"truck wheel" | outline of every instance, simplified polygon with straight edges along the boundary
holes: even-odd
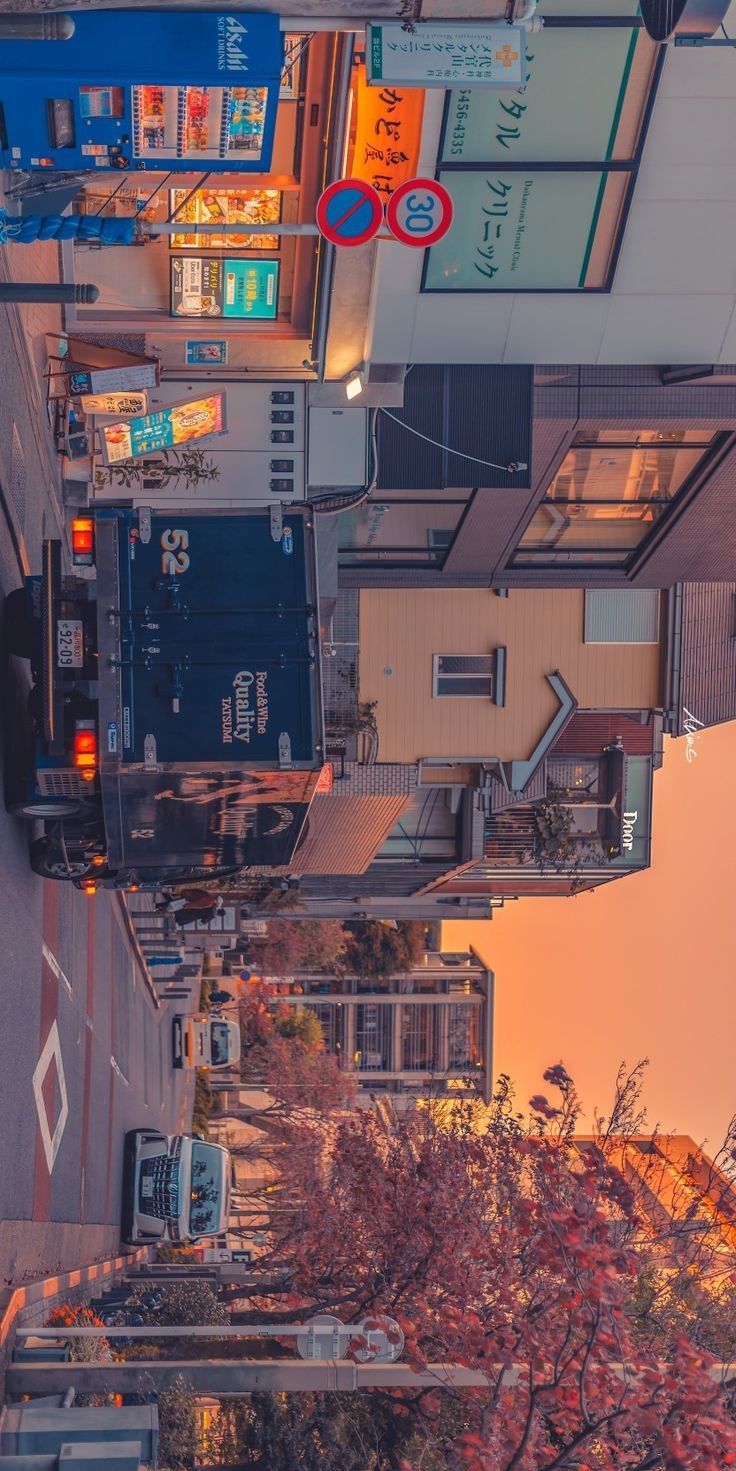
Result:
[[[73,881],[86,877],[94,869],[91,860],[85,856],[70,857],[68,866],[60,849],[52,846],[46,838],[36,840],[31,846],[30,853],[31,867],[35,873],[44,878]]]
[[[21,588],[15,590],[6,596],[4,612],[4,631],[6,648],[9,653],[19,658],[29,659],[33,656],[38,640],[37,626],[28,606],[25,589]]]
[[[49,821],[76,817],[80,811],[80,803],[73,800],[47,800],[39,799],[11,803],[9,809],[14,815],[31,820],[44,820]]]

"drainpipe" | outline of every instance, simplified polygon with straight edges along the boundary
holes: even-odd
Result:
[[[678,732],[680,713],[681,665],[682,639],[682,612],[683,584],[678,582],[668,593],[669,636],[668,641],[669,687],[667,691],[668,708],[666,712],[670,725],[670,733],[676,735]]]

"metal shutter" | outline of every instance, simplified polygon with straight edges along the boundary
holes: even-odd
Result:
[[[602,643],[630,644],[637,643],[653,644],[658,642],[660,594],[658,590],[622,589],[617,590],[587,589],[585,595],[584,641],[591,644]]]
[[[531,456],[533,368],[513,365],[416,365],[406,375],[403,408],[377,413],[378,490],[462,488],[528,488]],[[502,468],[512,462],[524,463],[527,469],[511,472]]]

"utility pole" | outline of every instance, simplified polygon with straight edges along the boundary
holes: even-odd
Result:
[[[343,1360],[212,1360],[202,1361],[157,1361],[102,1363],[11,1364],[6,1371],[6,1392],[15,1398],[24,1395],[64,1394],[71,1387],[79,1394],[132,1393],[151,1390],[159,1392],[182,1385],[196,1394],[215,1395],[227,1393],[243,1395],[255,1392],[292,1392],[394,1388],[485,1388],[490,1381],[487,1374],[453,1365],[433,1364],[418,1372],[403,1364],[360,1364]]]

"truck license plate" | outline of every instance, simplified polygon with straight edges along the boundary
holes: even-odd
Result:
[[[83,634],[83,624],[81,620],[72,620],[60,619],[57,623],[57,665],[62,668],[82,668],[84,661]]]

